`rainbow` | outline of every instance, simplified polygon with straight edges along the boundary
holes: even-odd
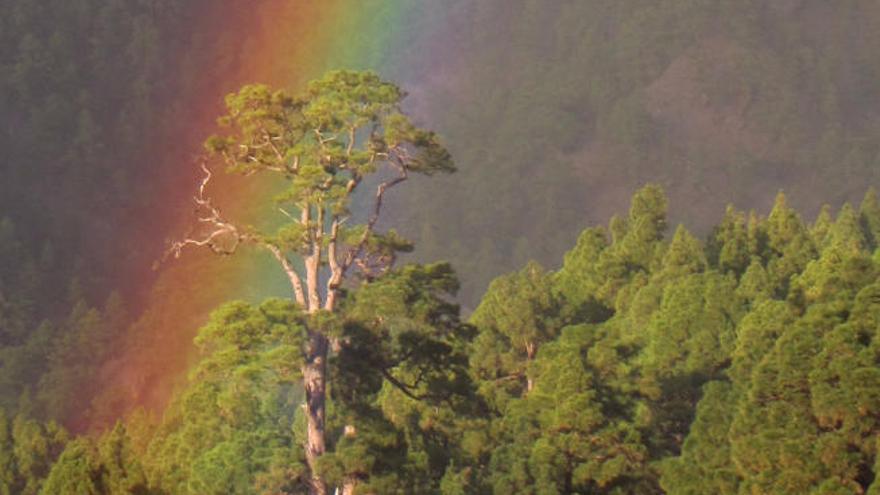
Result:
[[[215,119],[221,113],[222,96],[254,81],[295,90],[330,68],[373,69],[388,79],[399,80],[408,60],[439,54],[442,24],[431,20],[439,10],[423,0],[225,0],[210,2],[211,11],[201,12],[192,28],[201,47],[189,56],[200,69],[186,100],[177,102],[178,129],[155,157],[159,211],[166,211],[152,219],[151,231],[169,238],[181,236],[195,223],[190,199],[194,191],[197,172],[188,157],[200,150],[202,141],[213,132]],[[73,429],[99,428],[139,406],[159,412],[175,387],[179,385],[196,353],[191,340],[212,309],[231,299],[259,300],[272,295],[288,295],[283,278],[267,255],[253,251],[222,258],[203,251],[189,250],[178,259],[166,263],[146,282],[139,305],[142,316],[125,334],[118,353],[103,366],[99,388],[90,411],[69,421]],[[267,213],[261,209],[273,184],[249,179],[219,178],[211,184],[210,192],[227,214],[232,211],[234,218],[246,223],[255,223]]]

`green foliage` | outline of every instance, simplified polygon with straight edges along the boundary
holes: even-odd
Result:
[[[497,378],[485,370],[500,370],[513,360],[487,360],[506,348],[497,344],[474,348],[471,363],[480,393],[494,407],[487,423],[470,427],[488,429],[485,448],[471,460],[485,467],[450,493],[472,486],[466,493],[640,493],[700,494],[707,493],[865,493],[870,487],[877,456],[874,440],[880,428],[874,421],[877,398],[875,339],[878,265],[871,255],[860,214],[845,205],[833,223],[829,214],[809,232],[781,194],[768,218],[729,210],[704,247],[681,226],[667,243],[658,234],[666,221],[654,188],[637,193],[629,217],[612,221],[610,243],[600,229],[587,230],[551,279],[562,304],[558,312],[579,325],[565,327],[560,334],[545,341],[528,371],[533,387],[508,390],[503,401],[498,401]],[[476,342],[490,342],[489,314],[519,315],[513,292],[495,300],[496,281],[473,317],[481,333]],[[581,308],[593,302],[608,311],[600,318],[572,307]],[[506,326],[515,329],[529,318],[513,317]],[[613,299],[607,298],[610,277],[615,277]],[[519,273],[498,280],[517,280]]]
[[[711,261],[717,264],[722,273],[730,271],[741,275],[748,267],[754,253],[750,252],[750,245],[746,217],[743,213],[735,210],[732,206],[728,206],[724,216],[709,241],[707,248]]]
[[[601,254],[608,244],[607,235],[602,228],[588,228],[579,237],[576,245],[572,250],[565,254],[563,265],[563,269],[555,274],[555,286],[570,306],[578,307],[585,306],[595,302],[591,300],[591,296],[597,292],[600,282],[592,271],[595,261]]]
[[[492,398],[490,402],[503,409],[507,398],[520,395],[531,386],[532,379],[528,368],[537,355],[543,344],[554,339],[562,325],[560,314],[561,306],[552,289],[552,278],[536,263],[530,263],[518,273],[500,277],[491,284],[481,303],[472,315],[471,322],[480,330],[472,351],[471,367],[484,384],[482,394]]]
[[[472,337],[472,330],[458,319],[458,306],[450,301],[458,288],[458,282],[448,263],[422,266],[406,266],[358,289],[343,312],[343,339],[346,343],[337,358],[330,361],[334,371],[330,387],[334,413],[331,422],[335,430],[335,448],[326,461],[336,480],[352,476],[359,480],[358,489],[368,493],[431,493],[453,459],[457,458],[456,442],[461,423],[475,410],[467,368],[466,346]]]
[[[502,444],[491,456],[492,484],[495,493],[620,493],[626,490],[644,490],[647,451],[633,422],[607,412],[625,407],[610,395],[586,357],[586,352],[596,341],[595,327],[583,325],[565,328],[558,339],[541,350],[534,365],[535,387],[523,398],[510,402],[500,423],[503,429]]]
[[[661,483],[665,493],[681,495],[697,495],[709,493],[716,493],[720,495],[736,495],[739,479],[735,467],[731,462],[728,433],[737,401],[730,383],[718,381],[714,381],[706,384],[687,438],[682,447],[681,456],[665,458],[661,465]]]
[[[279,249],[305,255],[310,253],[316,238],[326,243],[344,243],[353,247],[360,245],[375,257],[394,259],[396,252],[411,251],[412,245],[394,231],[383,234],[374,233],[372,223],[357,225],[341,225],[340,219],[350,219],[353,194],[359,185],[386,165],[392,165],[399,177],[380,186],[382,191],[407,178],[409,172],[427,175],[453,172],[455,168],[450,155],[433,132],[417,127],[402,110],[403,91],[372,72],[339,70],[327,73],[323,78],[310,82],[303,93],[291,94],[283,90],[274,91],[263,85],[249,85],[226,97],[226,114],[217,121],[225,133],[207,138],[205,147],[209,154],[225,163],[228,171],[245,175],[269,171],[283,175],[287,187],[274,198],[283,212],[293,208],[294,214],[286,213],[291,222],[284,225],[273,235],[263,233],[255,234],[257,239]],[[323,232],[331,221],[333,226]]]
[[[95,466],[91,466],[88,441],[81,438],[70,443],[58,459],[45,483],[43,493],[47,494],[54,493],[63,493],[67,494],[80,493],[86,495],[100,495]]]
[[[880,201],[876,189],[870,188],[866,194],[860,206],[860,218],[862,229],[871,249],[877,249],[880,245]]]
[[[816,255],[816,250],[805,226],[796,212],[787,205],[787,200],[784,194],[780,192],[767,219],[765,229],[767,241],[767,250],[765,256],[768,274],[778,287],[777,291],[781,295],[785,294],[788,288],[788,282],[792,276],[803,270],[806,266]]]
[[[151,495],[160,493],[149,488],[141,465],[125,426],[119,423],[98,438],[80,437],[68,443],[48,474],[40,494],[88,494],[95,495],[108,494]]]
[[[270,299],[259,305],[232,301],[217,310],[195,339],[202,356],[160,421],[136,414],[107,432],[69,439],[58,427],[19,417],[0,420],[0,493],[190,494],[307,493],[308,469],[301,454],[305,431],[298,377],[308,348],[307,328],[317,328],[339,342],[328,362],[327,450],[317,467],[334,486],[355,479],[360,493],[539,494],[867,493],[876,493],[877,435],[880,430],[880,336],[880,263],[868,232],[865,210],[843,206],[834,220],[829,209],[808,229],[781,195],[768,218],[730,209],[704,245],[681,226],[665,240],[665,199],[661,190],[651,185],[635,195],[630,213],[605,228],[588,229],[554,274],[534,263],[495,280],[466,325],[453,298],[460,285],[449,264],[409,265],[346,287],[337,312],[308,314],[290,300]],[[40,390],[87,380],[97,372],[80,356],[105,352],[125,315],[117,298],[111,298],[100,311],[79,303],[64,323]],[[37,401],[22,400],[21,409],[92,407],[75,396],[37,396]],[[8,328],[29,328],[29,315],[20,301],[7,301],[3,314]],[[19,341],[22,349],[51,340],[52,326]]]
[[[63,429],[53,423],[44,424],[20,415],[10,418],[0,409],[0,493],[7,494],[35,495],[40,493],[46,478],[68,441],[68,435]]]
[[[462,411],[472,409],[465,351],[472,332],[458,320],[458,306],[450,301],[459,284],[448,264],[404,267],[354,290],[339,313],[307,315],[291,301],[269,300],[256,307],[243,302],[232,302],[217,310],[195,340],[203,354],[186,387],[177,395],[143,451],[143,468],[151,488],[165,494],[306,493],[308,471],[302,458],[303,418],[298,407],[302,400],[298,382],[301,364],[306,355],[306,326],[319,327],[345,342],[329,362],[328,453],[321,457],[320,470],[331,484],[355,477],[361,490],[383,493],[428,493],[443,475],[455,451],[450,450]]]
[[[42,414],[49,418],[66,421],[75,424],[98,418],[91,395],[82,393],[81,389],[98,380],[102,365],[113,350],[113,346],[128,323],[127,316],[118,293],[109,297],[102,310],[89,307],[81,300],[75,304],[70,314],[56,331],[57,335],[51,342],[47,342],[48,363],[40,379],[36,396]]]
[[[280,490],[297,488],[289,485],[301,471],[298,442],[290,425],[300,393],[290,386],[300,370],[297,362],[302,360],[303,317],[299,309],[290,301],[270,300],[257,307],[241,302],[230,303],[217,310],[196,338],[204,356],[192,373],[189,386],[175,398],[144,454],[143,465],[151,485],[166,493],[197,494],[259,493],[263,490]]]

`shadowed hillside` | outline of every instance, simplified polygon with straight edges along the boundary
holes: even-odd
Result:
[[[804,0],[776,1],[576,1],[499,0],[475,3],[458,2],[446,12],[451,31],[441,63],[426,70],[417,95],[429,101],[420,105],[449,142],[462,171],[439,187],[410,190],[402,214],[419,237],[419,253],[424,259],[449,258],[466,274],[465,299],[472,302],[493,275],[535,257],[552,264],[581,228],[623,207],[629,194],[646,181],[660,182],[669,190],[672,218],[686,221],[702,234],[729,202],[768,209],[776,192],[783,188],[808,217],[817,214],[821,201],[857,200],[867,184],[880,182],[878,121],[880,8],[872,1],[838,3]]]

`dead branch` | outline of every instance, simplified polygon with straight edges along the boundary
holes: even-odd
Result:
[[[207,247],[217,254],[232,255],[242,243],[250,242],[261,246],[269,250],[281,265],[289,280],[293,289],[297,303],[306,308],[306,302],[302,283],[292,264],[284,254],[280,248],[255,236],[245,232],[233,223],[224,218],[219,208],[214,205],[206,193],[207,187],[213,176],[211,171],[203,160],[199,165],[204,174],[198,188],[198,194],[193,198],[196,205],[197,218],[198,222],[210,226],[210,230],[199,238],[187,237],[181,240],[173,242],[162,258],[162,263],[170,256],[178,259],[186,246]],[[231,247],[220,244],[223,239],[232,241]],[[289,213],[279,208],[285,214],[290,217]]]
[[[193,199],[195,203],[198,222],[210,226],[210,230],[199,238],[188,237],[178,241],[173,242],[163,256],[163,261],[170,257],[179,258],[184,248],[188,246],[207,247],[216,253],[226,255],[233,254],[241,243],[253,240],[248,234],[244,232],[237,226],[224,218],[219,208],[215,206],[206,194],[206,188],[212,178],[212,173],[204,161],[199,165],[205,175],[200,182],[197,195]],[[223,240],[232,242],[231,246],[224,245]]]

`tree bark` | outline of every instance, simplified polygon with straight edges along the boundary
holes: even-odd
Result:
[[[526,345],[527,363],[527,367],[530,365],[536,355],[537,351],[537,345],[532,342],[527,342]],[[528,375],[528,370],[526,370],[526,394],[532,391],[534,387],[534,382],[533,378]]]
[[[305,450],[306,459],[310,472],[310,495],[327,495],[327,484],[318,472],[318,460],[326,452],[325,435],[326,377],[326,365],[328,350],[328,343],[326,337],[319,333],[312,331],[310,335],[309,347],[306,362],[302,369],[304,390],[306,402],[304,408],[306,413],[307,431]]]

